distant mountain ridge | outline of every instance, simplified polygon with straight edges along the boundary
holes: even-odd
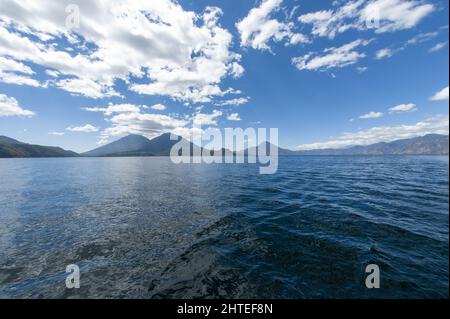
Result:
[[[54,147],[28,144],[5,136],[0,136],[0,158],[35,157],[74,157],[78,156],[97,157],[158,156],[169,156],[172,147],[183,138],[179,137],[175,140],[170,139],[170,133],[165,133],[151,140],[143,136],[137,135],[129,135],[111,143],[81,154],[63,149],[59,147]],[[278,147],[278,155],[283,156],[332,155],[449,155],[449,135],[428,134],[424,136],[387,142],[378,143],[366,146],[355,146],[347,148],[335,149],[324,149],[300,151],[295,151]],[[195,149],[198,153],[204,149],[190,142],[184,141],[190,145],[191,152]],[[239,156],[246,155],[250,152],[258,151],[258,147],[236,153]],[[226,149],[222,149],[222,153],[228,156],[233,156],[235,153]],[[267,143],[266,150],[271,146]]]
[[[296,151],[294,155],[449,155],[449,135],[428,134],[428,135],[417,137],[397,140],[390,142],[384,142],[363,146],[356,146],[340,149],[326,149],[318,150]]]
[[[8,143],[23,144],[23,143],[17,140],[4,136],[0,136],[0,142]]]
[[[366,146],[354,146],[349,148],[296,151],[282,148],[278,148],[278,154],[282,156],[317,155],[449,155],[449,135],[428,134],[424,136],[387,142],[378,143]],[[170,133],[166,133],[151,140],[139,135],[130,135],[111,143],[88,152],[81,154],[84,156],[168,156],[173,145],[182,139],[179,135],[177,140],[170,140]],[[260,146],[235,153],[240,156],[245,156],[251,152],[257,152]],[[234,155],[232,151],[221,149],[227,156]],[[186,142],[190,144],[191,150],[194,148],[200,149],[201,148],[190,142]],[[270,144],[267,141],[266,150],[268,152]]]
[[[71,151],[65,150],[59,147],[46,146],[36,145],[24,143],[8,137],[4,136],[0,136],[0,158],[16,158],[39,157],[75,157],[80,155],[76,153]]]

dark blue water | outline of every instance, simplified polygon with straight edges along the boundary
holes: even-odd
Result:
[[[257,165],[175,165],[167,158],[0,159],[0,297],[67,298],[77,297],[140,298],[242,297],[251,298],[421,298],[448,297],[449,189],[448,157],[287,157],[281,158],[278,173],[274,175],[259,175]],[[71,290],[65,288],[65,269],[68,264],[77,264],[81,270],[81,289]],[[381,289],[365,288],[365,266],[372,263],[379,265],[381,272]]]

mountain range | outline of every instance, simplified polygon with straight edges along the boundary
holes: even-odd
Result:
[[[4,136],[0,136],[0,158],[16,158],[39,157],[75,157],[80,155],[76,153],[71,151],[65,150],[59,147],[43,146],[24,143],[8,137]]]
[[[137,135],[129,135],[113,142],[90,151],[80,154],[57,147],[34,145],[21,142],[5,136],[0,136],[0,158],[31,157],[74,157],[78,156],[95,157],[114,157],[137,156],[169,156],[172,146],[183,138],[179,137],[175,140],[170,140],[170,133],[165,133],[151,140],[143,136]],[[449,155],[449,135],[428,134],[424,136],[387,142],[378,143],[366,146],[354,146],[349,148],[296,151],[280,148],[278,150],[278,154],[282,156],[317,155]],[[185,141],[190,145],[191,150],[201,151],[203,149],[193,143]],[[228,156],[235,153],[222,148],[222,153]],[[236,153],[239,155],[246,155],[250,150]],[[258,150],[258,147],[252,151]]]
[[[129,135],[111,143],[81,154],[82,156],[97,157],[129,156],[168,156],[173,145],[180,141],[182,137],[178,137],[175,141],[170,139],[170,133],[166,133],[150,140],[144,136],[136,135]]]
[[[396,140],[391,142],[383,142],[365,146],[355,146],[347,148],[337,149],[326,149],[318,150],[300,151],[294,152],[298,155],[449,155],[449,136],[447,135],[429,134],[427,135],[413,138]]]

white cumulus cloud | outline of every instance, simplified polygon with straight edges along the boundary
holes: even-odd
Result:
[[[213,126],[217,125],[217,118],[223,115],[222,111],[217,110],[213,110],[213,112],[211,113],[197,113],[193,116],[192,121],[195,126]]]
[[[166,106],[162,104],[154,104],[156,105],[152,105],[150,108],[154,110],[162,111],[166,109]]]
[[[80,132],[85,133],[98,132],[99,130],[98,128],[90,124],[87,124],[83,126],[71,126],[66,128],[66,130],[73,132]]]
[[[376,57],[376,59],[380,59],[392,57],[394,53],[394,51],[392,49],[386,48],[385,49],[381,49],[377,51],[375,55]]]
[[[251,47],[254,49],[269,50],[270,48],[269,42],[272,40],[278,42],[285,40],[287,45],[292,45],[309,42],[308,38],[302,34],[293,31],[294,25],[292,22],[288,22],[280,21],[271,17],[275,12],[279,10],[282,4],[282,0],[262,0],[259,6],[251,9],[247,16],[239,22],[236,25],[241,37],[241,46],[246,47]]]
[[[402,104],[389,108],[389,112],[390,114],[399,113],[412,112],[417,110],[417,108],[415,104],[410,103],[408,104]]]
[[[216,105],[221,106],[235,106],[242,105],[248,103],[249,99],[247,98],[241,97],[239,98],[238,98],[222,101],[216,103]]]
[[[359,117],[361,119],[370,119],[379,118],[383,116],[384,114],[381,112],[372,112],[374,111],[370,112]]]
[[[238,113],[232,113],[227,116],[227,120],[232,121],[241,121],[241,119]]]
[[[30,67],[20,62],[14,60],[10,58],[7,58],[0,56],[0,81],[8,84],[23,85],[27,85],[35,87],[42,86],[37,80],[30,78],[35,73]]]
[[[10,97],[4,94],[0,94],[0,117],[21,116],[26,117],[30,117],[34,115],[35,115],[35,113],[29,110],[24,109],[20,106],[18,102],[14,97]]]
[[[448,86],[443,89],[435,94],[435,95],[430,98],[433,101],[440,101],[449,100],[449,88]]]
[[[116,113],[133,113],[138,112],[140,111],[140,107],[132,104],[110,104],[106,107],[84,107],[83,109],[90,112],[101,112],[108,116],[113,114]]]
[[[296,57],[292,59],[293,64],[300,70],[313,70],[322,71],[334,68],[340,68],[354,64],[367,55],[356,50],[359,47],[368,45],[370,41],[360,39],[352,42],[336,48],[336,47],[325,49],[322,54],[314,53],[310,53],[300,57]]]

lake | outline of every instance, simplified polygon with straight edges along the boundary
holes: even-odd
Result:
[[[449,198],[449,157],[418,156],[336,157],[314,157],[280,157],[278,173],[273,175],[258,175],[258,165],[190,164],[175,165],[165,157],[111,158],[0,159],[0,298],[220,298],[448,298]],[[66,266],[70,264],[79,265],[82,286],[78,289],[66,289]],[[365,268],[370,263],[380,267],[381,289],[367,289]]]

